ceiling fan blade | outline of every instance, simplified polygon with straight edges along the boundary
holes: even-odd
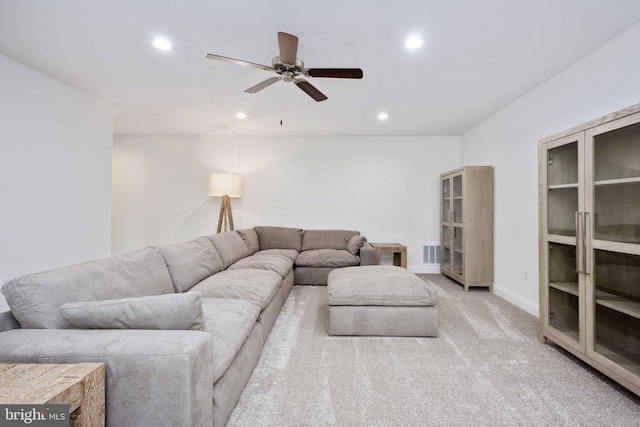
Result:
[[[277,82],[277,81],[281,80],[281,77],[272,77],[268,79],[244,91],[246,93],[255,93]]]
[[[272,67],[251,62],[236,59],[212,54],[208,54],[205,56],[209,59],[217,60],[244,66],[248,66],[261,69],[268,71],[273,71]]]
[[[344,78],[357,79],[363,79],[363,70],[358,68],[310,68],[305,70],[305,75],[312,77]]]
[[[283,63],[291,65],[295,65],[296,61],[298,44],[298,37],[293,35],[282,32],[278,32],[278,39],[280,55],[280,59]]]
[[[325,95],[307,81],[303,79],[298,79],[294,81],[296,85],[305,92],[316,101],[319,102],[329,99]]]

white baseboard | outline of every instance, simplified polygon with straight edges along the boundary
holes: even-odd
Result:
[[[536,304],[515,294],[507,289],[503,288],[496,284],[494,284],[493,289],[494,294],[510,302],[518,307],[535,316],[539,318],[539,308],[538,304]]]
[[[417,274],[440,274],[440,265],[431,266],[427,265],[410,265],[406,268],[410,271]]]
[[[506,289],[494,283],[493,289],[493,293],[529,313],[539,318],[539,308],[538,304],[532,302]],[[410,265],[407,270],[417,274],[441,274],[440,266]]]

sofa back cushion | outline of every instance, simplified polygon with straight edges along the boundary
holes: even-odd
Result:
[[[256,226],[254,228],[258,236],[259,242],[260,250],[275,249],[294,249],[300,252],[302,245],[303,230],[298,228],[277,227],[269,226]]]
[[[2,291],[13,314],[23,328],[43,328],[62,329],[69,328],[58,309],[67,302],[94,301],[165,294],[174,292],[172,281],[159,249],[147,247],[124,255],[91,261],[62,268],[15,278],[3,287]]]
[[[241,237],[248,248],[251,256],[259,250],[259,243],[258,236],[254,228],[249,229],[237,230],[237,232]]]
[[[98,301],[65,303],[60,309],[61,314],[70,327],[84,329],[134,329],[157,330],[204,330],[204,318],[202,304],[202,295],[196,291],[184,293]]]
[[[250,256],[250,251],[240,235],[234,231],[224,232],[224,233],[207,236],[211,241],[222,261],[224,268],[225,269],[240,259]]]
[[[347,250],[347,246],[351,238],[360,234],[358,231],[342,230],[305,230],[303,235],[302,244],[302,251],[318,249],[326,249]]]
[[[214,247],[210,239],[206,237],[200,237],[191,241],[177,244],[159,246],[158,248],[162,254],[172,280],[175,292],[185,292],[202,280],[224,269],[223,263],[218,253]]]

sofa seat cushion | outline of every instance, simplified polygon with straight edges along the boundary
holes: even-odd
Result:
[[[295,262],[296,266],[307,267],[342,267],[355,266],[359,265],[360,260],[358,256],[352,254],[345,250],[327,249],[314,249],[300,252]]]
[[[44,272],[22,276],[14,279],[2,287],[2,291],[13,314],[23,328],[45,328],[60,329],[69,327],[58,309],[67,302],[92,301],[147,296],[174,293],[173,283],[159,249],[147,247],[124,255],[96,260]]]
[[[283,278],[287,276],[291,271],[293,267],[293,261],[283,256],[273,255],[260,255],[256,254],[251,256],[241,259],[229,267],[228,270],[251,269],[266,270],[276,272]]]
[[[210,239],[206,237],[200,237],[191,241],[182,243],[168,245],[158,246],[158,248],[162,254],[171,277],[176,292],[184,292],[188,290],[203,279],[224,269],[222,261]]]
[[[357,231],[345,230],[305,230],[303,234],[302,245],[302,251],[318,249],[327,249],[346,250],[349,242],[352,237],[361,234]]]
[[[289,259],[293,262],[298,257],[299,251],[292,249],[266,249],[268,250],[263,250],[256,252],[256,255],[271,255],[282,256]]]
[[[158,330],[204,330],[204,322],[201,294],[196,292],[163,295],[98,301],[65,303],[60,309],[62,315],[71,328],[88,329],[135,329]]]
[[[281,276],[273,271],[249,269],[241,269],[237,270],[229,270],[221,272],[209,277],[193,287],[190,291],[198,291],[206,298],[217,298],[240,299],[253,301],[259,304],[261,309],[264,309],[271,301],[278,291],[282,282]]]
[[[202,302],[205,324],[205,330],[211,334],[212,338],[213,354],[214,384],[226,371],[251,332],[256,323],[261,310],[256,302],[236,299],[203,298]]]

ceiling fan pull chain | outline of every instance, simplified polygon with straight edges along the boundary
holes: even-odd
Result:
[[[283,123],[283,84],[281,79],[281,116],[280,124],[282,127]]]

